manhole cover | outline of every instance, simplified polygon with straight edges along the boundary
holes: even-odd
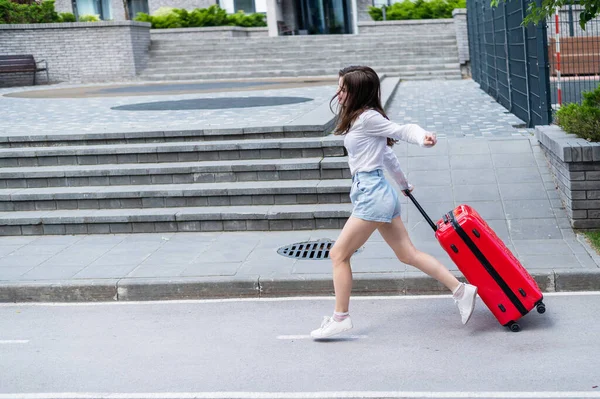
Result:
[[[280,255],[296,259],[309,259],[314,260],[325,259],[329,259],[329,253],[335,242],[335,241],[326,238],[322,239],[291,244],[281,247],[277,251]],[[354,253],[360,252],[361,248]]]

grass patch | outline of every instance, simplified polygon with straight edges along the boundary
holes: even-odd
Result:
[[[600,230],[595,230],[597,231],[584,231],[582,232],[588,240],[593,248],[597,251],[596,252],[600,254]]]

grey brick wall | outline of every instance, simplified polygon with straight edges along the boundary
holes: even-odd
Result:
[[[455,35],[454,23],[454,19],[434,19],[430,20],[414,20],[392,21],[363,21],[358,23],[359,27],[359,33],[364,34],[381,34],[386,33],[396,35],[405,35],[410,36],[414,34],[417,35],[436,34],[441,35]]]
[[[469,49],[468,42],[467,19],[467,9],[454,9],[453,14],[454,26],[456,34],[460,64],[463,65],[470,61]]]
[[[148,0],[148,2],[150,13],[152,13],[161,7],[168,7],[181,8],[191,10],[198,8],[206,8],[213,4],[217,4],[217,0]]]
[[[268,28],[248,28],[229,26],[225,26],[221,27],[190,28],[172,29],[154,29],[150,30],[151,40],[188,40],[212,38],[243,37],[268,37]]]
[[[572,227],[584,229],[600,229],[600,143],[589,143],[572,135],[567,135],[557,126],[537,126],[536,135],[545,154],[555,179],[561,198],[571,222]]]
[[[69,82],[76,83],[126,80],[135,77],[137,71],[145,66],[148,57],[147,53],[150,43],[149,23],[128,22],[119,22],[18,25],[0,25],[0,55],[23,54],[33,54],[36,60],[46,59],[48,65],[51,82]],[[0,74],[0,87],[13,86],[25,83],[22,77],[15,74]],[[38,73],[38,81],[45,82],[45,73]]]

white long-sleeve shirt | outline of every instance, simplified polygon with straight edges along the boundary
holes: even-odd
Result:
[[[347,150],[350,170],[352,175],[358,172],[367,172],[379,169],[386,169],[398,184],[401,190],[409,189],[410,185],[400,166],[399,162],[394,152],[387,144],[387,137],[423,146],[427,132],[416,124],[399,125],[388,120],[375,110],[367,110],[358,117],[344,138],[344,145]]]

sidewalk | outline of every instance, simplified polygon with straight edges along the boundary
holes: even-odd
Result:
[[[600,290],[600,257],[570,228],[544,157],[537,143],[527,129],[514,129],[510,125],[521,123],[470,81],[424,81],[401,83],[388,110],[389,117],[396,122],[412,122],[437,132],[440,138],[438,145],[430,150],[400,142],[395,149],[408,177],[416,187],[414,194],[434,219],[461,203],[469,203],[477,209],[536,279],[543,291]],[[330,260],[296,260],[277,255],[277,249],[284,245],[321,238],[336,239],[340,230],[313,230],[285,232],[161,233],[153,234],[9,237],[0,237],[0,301],[94,301],[180,299],[251,296],[330,295],[333,291]],[[445,293],[444,287],[422,273],[399,262],[376,232],[352,261],[356,294],[410,294]],[[403,198],[403,218],[417,248],[436,256],[449,268],[458,274],[457,268],[436,242],[432,231],[412,204]],[[420,104],[423,93],[431,93],[432,100]]]

